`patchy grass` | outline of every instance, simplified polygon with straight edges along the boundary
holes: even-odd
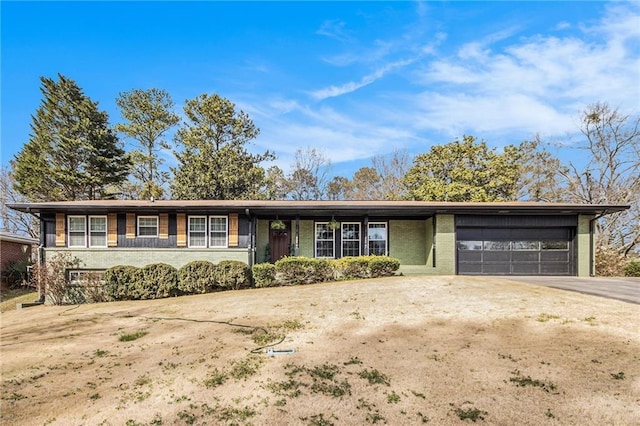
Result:
[[[12,311],[16,310],[16,305],[20,303],[30,303],[36,301],[39,297],[38,293],[31,288],[20,288],[18,289],[12,289],[2,290],[0,293],[0,312],[5,312]]]
[[[137,331],[133,333],[123,334],[122,333],[119,337],[119,341],[123,342],[127,342],[136,340],[147,335],[148,333],[147,331],[141,330],[142,331]]]
[[[69,307],[47,306],[2,314],[1,424],[82,424],[109,425],[212,424],[387,425],[484,423],[489,424],[568,424],[575,419],[588,418],[591,424],[639,424],[637,380],[640,376],[640,338],[637,334],[637,305],[510,282],[499,278],[413,276],[228,292],[146,301],[115,302]],[[281,353],[271,356],[256,348],[270,340]],[[120,335],[136,337],[133,344],[119,342]]]

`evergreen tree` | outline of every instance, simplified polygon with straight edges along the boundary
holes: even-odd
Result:
[[[174,179],[171,185],[173,199],[246,199],[261,198],[259,193],[266,183],[265,172],[259,163],[275,158],[269,151],[262,154],[253,154],[247,151],[245,146],[258,135],[259,131],[247,114],[242,111],[236,111],[234,103],[216,94],[212,95],[203,94],[186,102],[184,109],[188,122],[176,133],[175,142],[183,147],[182,151],[174,152],[179,163],[178,167],[172,168]]]
[[[114,189],[126,178],[129,167],[129,161],[116,136],[108,127],[108,117],[106,113],[98,110],[98,104],[86,96],[74,81],[59,74],[57,80],[41,77],[43,98],[41,104],[32,119],[30,139],[14,159],[14,176],[17,190],[31,201],[51,201],[112,198]]]
[[[116,125],[116,130],[135,141],[136,148],[130,152],[132,165],[131,172],[133,182],[126,186],[126,191],[131,198],[147,199],[152,198],[160,199],[164,197],[164,184],[169,181],[169,173],[161,168],[163,161],[159,155],[161,150],[171,150],[170,144],[162,138],[167,131],[179,122],[179,116],[172,111],[174,104],[169,94],[163,90],[154,89],[144,90],[137,89],[129,92],[121,93],[116,101],[122,115],[126,122]]]
[[[477,142],[473,136],[464,136],[462,141],[458,140],[439,146],[433,146],[429,152],[418,155],[414,160],[414,164],[408,171],[403,180],[409,200],[470,202],[511,201],[516,199],[519,174],[518,164],[521,156],[520,150],[512,145],[506,146],[502,155],[487,147],[485,141]]]

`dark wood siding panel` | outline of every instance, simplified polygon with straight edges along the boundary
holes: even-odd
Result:
[[[130,238],[126,237],[127,219],[127,214],[118,214],[118,247],[141,248],[171,248],[176,247],[176,238],[175,215],[169,215],[168,220],[168,238],[164,239],[156,238],[142,238],[138,237]]]
[[[40,215],[41,220],[44,225],[45,247],[54,247],[56,240],[56,219],[55,214],[51,213],[44,213]]]

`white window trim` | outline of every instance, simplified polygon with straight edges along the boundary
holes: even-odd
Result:
[[[368,222],[367,227],[367,245],[369,246],[370,242],[373,241],[385,241],[385,251],[384,255],[387,255],[389,252],[389,236],[388,223],[386,222]],[[370,230],[370,226],[373,225],[384,225],[385,233],[385,239],[371,239]],[[370,255],[370,247],[367,247]]]
[[[86,237],[87,243],[90,248],[104,248],[108,247],[108,221],[107,216],[103,215],[90,215],[87,222],[86,227]],[[91,218],[99,218],[104,219],[105,223],[104,240],[105,241],[104,245],[91,245]]]
[[[335,258],[335,239],[336,241],[335,234],[335,229],[331,229],[333,235],[331,240],[326,240],[324,239],[318,240],[317,235],[317,225],[328,225],[330,222],[314,222],[314,257],[318,258],[331,259]],[[333,257],[323,256],[318,256],[318,244],[317,246],[318,241],[331,241],[333,246]]]
[[[91,274],[97,275],[99,282],[104,284],[104,276],[105,270],[82,270],[72,269],[67,271],[67,276],[70,284],[78,285],[83,284],[83,278],[81,277]]]
[[[209,218],[205,215],[195,215],[191,216],[188,216],[187,221],[187,232],[188,248],[207,248],[208,246],[209,235],[208,231],[209,227]],[[190,226],[192,218],[196,218],[205,219],[205,228],[204,232],[205,236],[205,240],[204,245],[192,245],[191,240],[191,230]]]
[[[210,248],[227,248],[229,239],[229,221],[227,215],[212,215],[208,217],[207,224],[207,231],[208,243]],[[215,218],[223,218],[225,221],[225,240],[224,245],[213,245],[211,235],[212,232],[211,227],[211,220]]]
[[[159,229],[159,216],[155,215],[147,215],[145,216],[137,216],[136,225],[137,225],[136,229],[137,235],[135,236],[142,238],[156,238],[158,237]],[[140,219],[147,219],[149,218],[154,218],[156,221],[156,231],[155,235],[140,235]]]
[[[358,252],[357,256],[361,256],[362,252],[362,227],[360,222],[342,222],[340,230],[341,232],[341,257],[345,257],[344,252],[344,241],[358,241]],[[344,225],[358,225],[358,231],[359,237],[357,240],[353,239],[344,239],[344,228],[343,230]],[[334,239],[335,241],[335,234]]]
[[[68,242],[67,246],[70,248],[75,248],[80,247],[84,248],[87,247],[87,236],[88,232],[87,227],[87,220],[86,216],[78,215],[68,215],[67,218],[67,238]],[[81,245],[71,245],[71,228],[70,224],[72,219],[81,218],[84,223],[84,243]]]

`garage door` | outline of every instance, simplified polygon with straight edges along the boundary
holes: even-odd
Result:
[[[471,228],[457,228],[457,262],[459,274],[476,275],[574,275],[573,261],[574,257],[571,240],[571,228],[531,228],[527,229]]]

